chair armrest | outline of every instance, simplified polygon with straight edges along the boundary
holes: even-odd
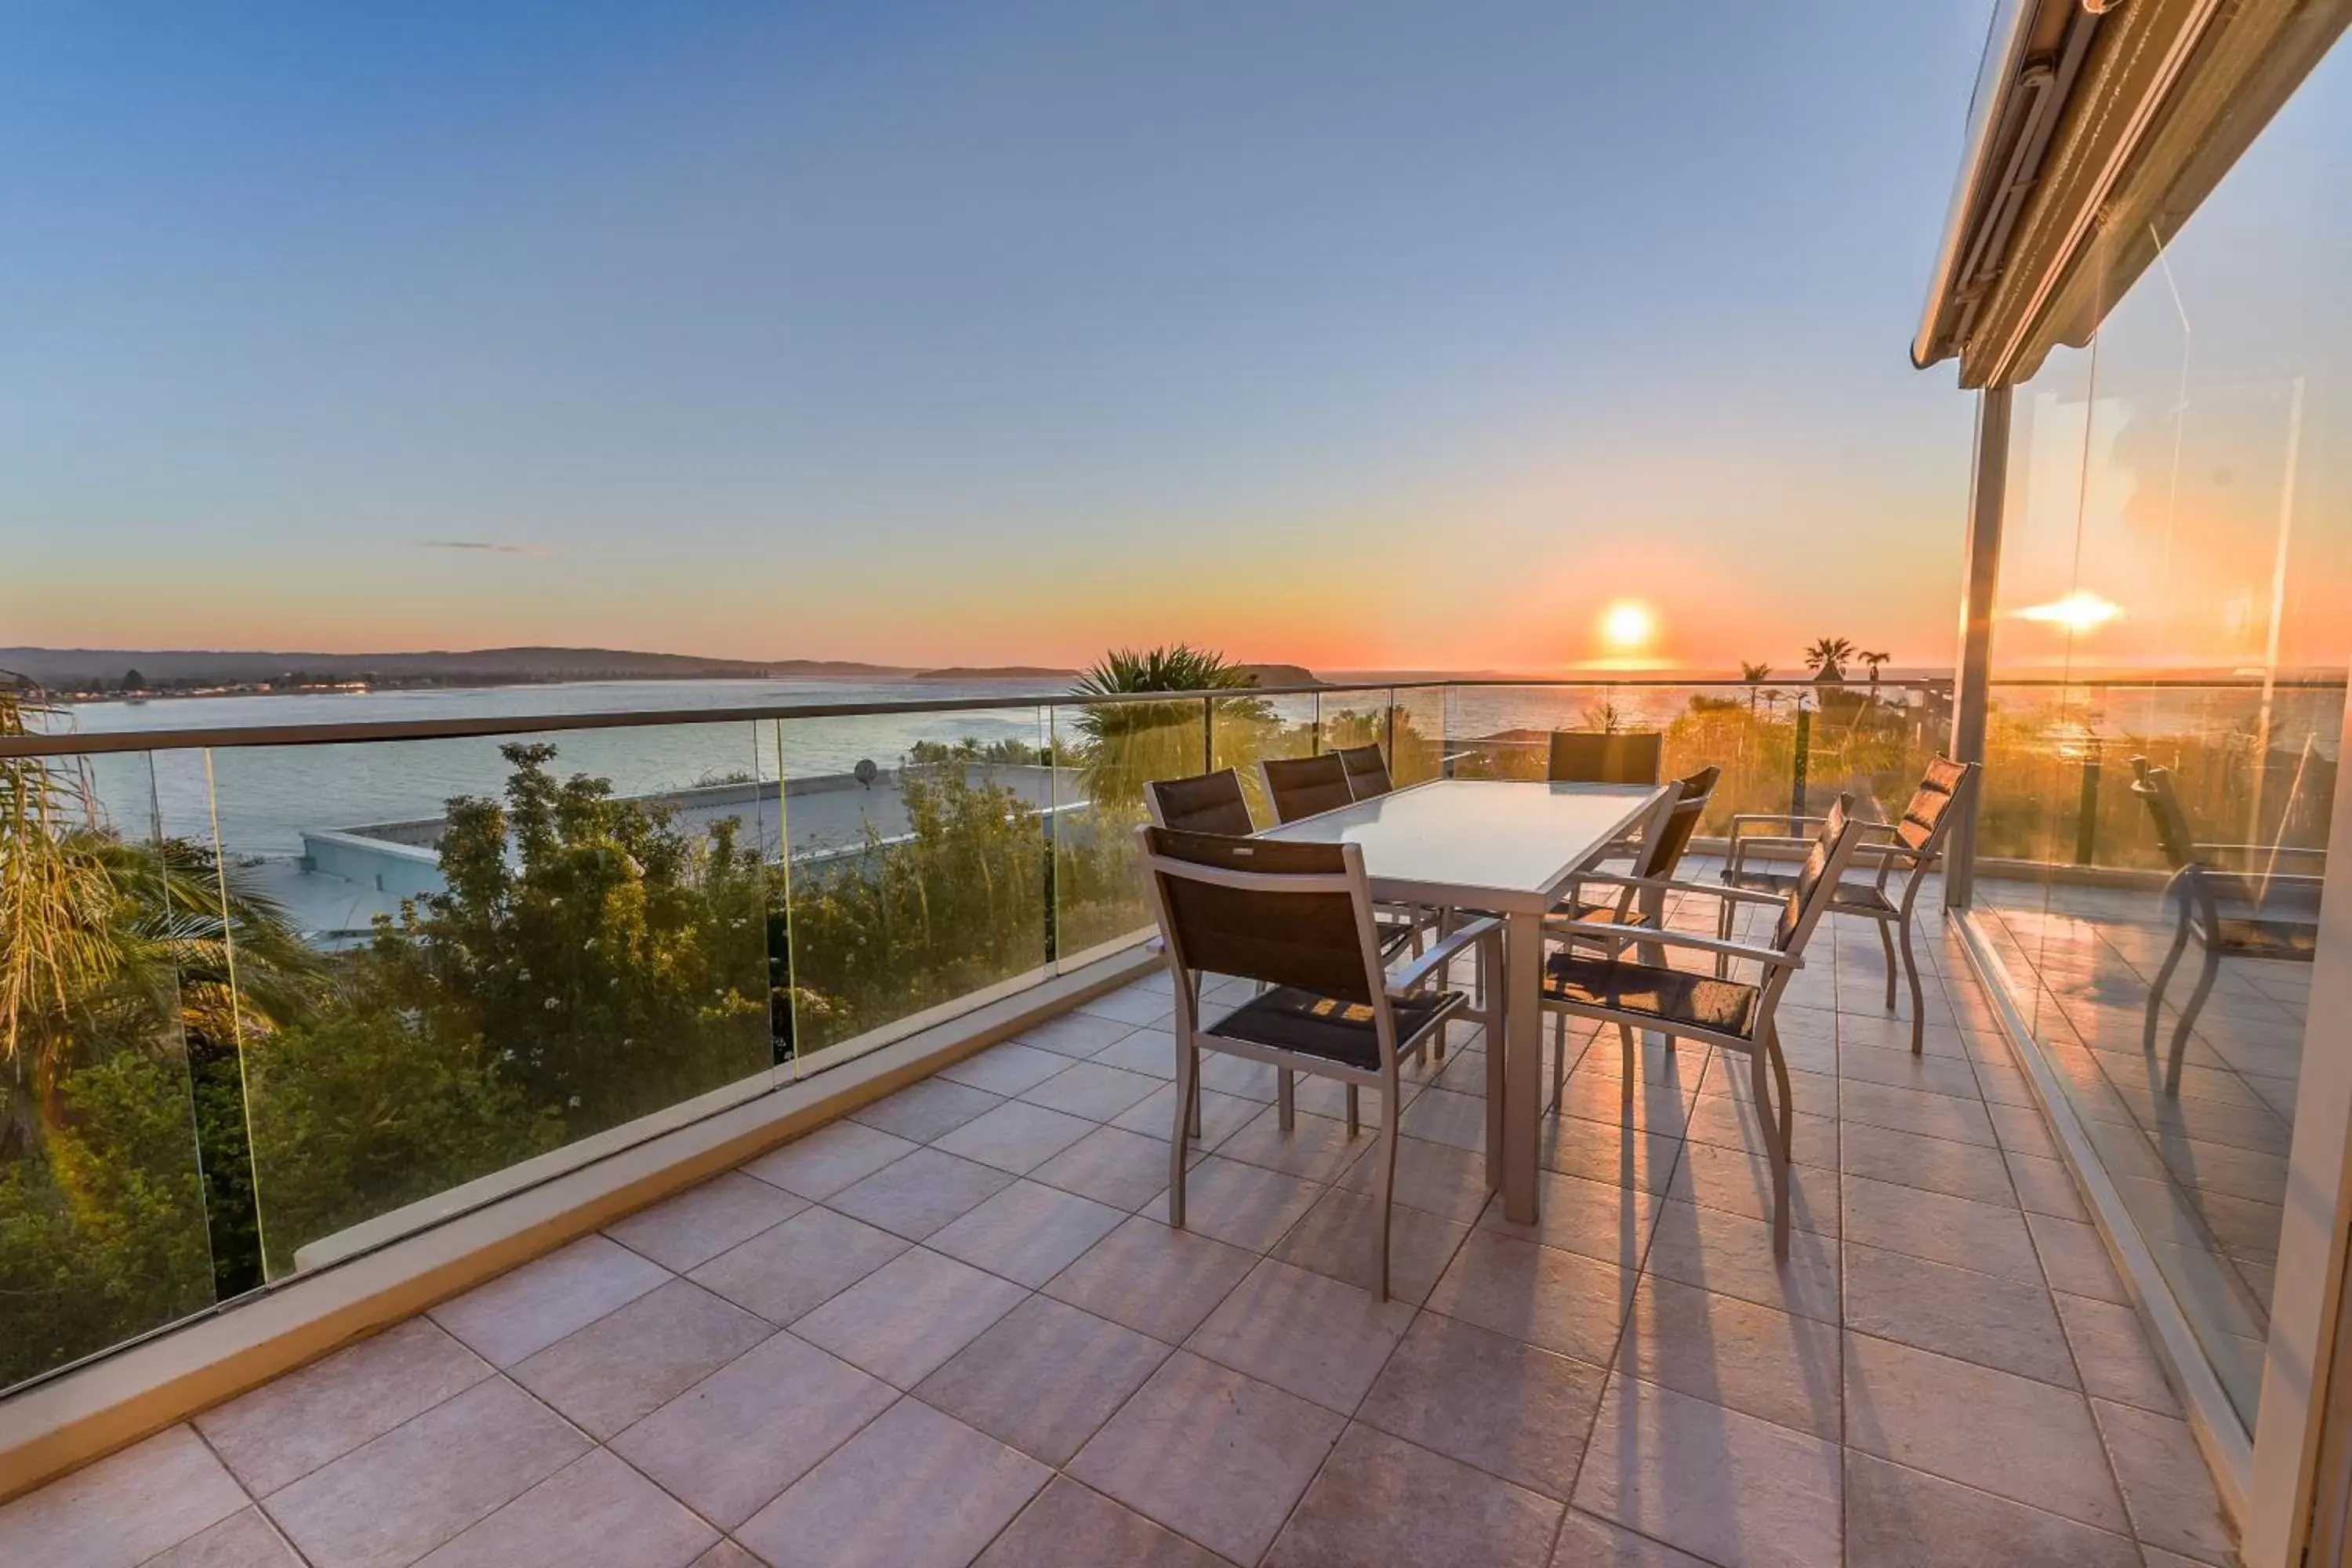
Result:
[[[1657,943],[1753,961],[1770,968],[1801,969],[1804,965],[1802,957],[1777,950],[1704,937],[1670,928],[1643,927],[1618,928],[1616,932],[1604,933],[1600,928],[1591,928],[1592,938],[1619,934],[1626,943]],[[1586,940],[1580,932],[1578,940]]]
[[[1387,993],[1392,997],[1408,994],[1467,947],[1499,930],[1501,922],[1494,918],[1482,918],[1457,928],[1404,965],[1387,973]]]
[[[1645,879],[1593,872],[1578,875],[1571,885],[1596,883],[1643,889],[1689,893],[1731,901],[1781,905],[1785,900],[1784,895],[1742,889],[1722,884],[1694,882],[1675,879]]]

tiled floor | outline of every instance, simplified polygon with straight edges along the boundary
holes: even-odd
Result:
[[[0,1510],[0,1562],[68,1565],[1487,1565],[2177,1564],[2230,1562],[2229,1542],[2192,1441],[1985,1007],[1937,936],[1926,1058],[1882,1012],[1879,945],[1865,928],[1826,931],[1782,1014],[1799,1114],[1799,1231],[1790,1258],[1774,1261],[1744,1080],[1699,1051],[1649,1052],[1632,1110],[1621,1109],[1618,1045],[1579,1042],[1562,1117],[1546,1122],[1542,1223],[1503,1223],[1482,1184],[1484,1061],[1471,1034],[1408,1091],[1394,1250],[1397,1300],[1370,1298],[1370,1136],[1347,1139],[1337,1097],[1310,1086],[1294,1133],[1276,1126],[1270,1074],[1228,1059],[1213,1067],[1185,1233],[1162,1223],[1171,1103],[1164,981],[1131,988]]]
[[[2179,1094],[2164,1091],[2162,1061],[2143,1049],[2147,998],[2173,934],[2155,895],[2000,881],[1990,886],[1984,923],[2036,1038],[2231,1396],[2250,1418],[2257,1398],[2281,1226],[2311,973],[2309,964],[2226,959],[2189,1040]],[[2191,991],[2198,954],[2191,951],[2168,989],[2158,1050],[2168,1047],[2179,1002]]]

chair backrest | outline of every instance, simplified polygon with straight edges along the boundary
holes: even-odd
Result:
[[[1197,834],[1149,826],[1138,830],[1169,957],[1180,971],[1207,972],[1294,987],[1339,1000],[1379,1006],[1384,989],[1369,890],[1359,847]]]
[[[1635,875],[1646,879],[1671,879],[1687,849],[1720,774],[1719,768],[1709,765],[1679,781],[1680,794],[1663,826],[1654,833],[1646,833]]]
[[[1231,767],[1217,772],[1177,779],[1152,781],[1145,785],[1147,805],[1152,822],[1159,826],[1191,832],[1245,837],[1255,829],[1238,773]]]
[[[1955,810],[1976,776],[1979,763],[1958,763],[1940,755],[1933,759],[1895,828],[1897,841],[1923,860],[1933,856],[1956,818]]]
[[[1841,793],[1832,805],[1788,896],[1770,936],[1770,946],[1783,952],[1799,952],[1836,894],[1841,878],[1863,838],[1863,824],[1851,816],[1852,795]]]
[[[1547,777],[1553,783],[1656,784],[1662,779],[1663,733],[1653,731],[1552,731]]]
[[[1391,793],[1393,786],[1388,765],[1377,742],[1340,750],[1333,753],[1341,760],[1354,799],[1364,800]]]
[[[2153,764],[2147,756],[2136,756],[2130,760],[2136,779],[2131,790],[2147,803],[2160,847],[2174,872],[2185,870],[2196,858],[2193,837],[2171,782],[2168,770]]]
[[[1259,765],[1265,790],[1279,824],[1345,806],[1353,801],[1346,766],[1339,754],[1328,752],[1302,758],[1263,760]]]

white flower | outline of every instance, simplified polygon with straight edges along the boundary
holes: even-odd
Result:
[[[551,1011],[558,1009],[560,1005],[559,999],[553,996],[548,996],[543,1003],[543,1009]]]

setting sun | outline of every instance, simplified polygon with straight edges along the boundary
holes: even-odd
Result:
[[[1647,647],[1656,635],[1656,617],[1651,608],[1641,602],[1627,600],[1612,605],[1604,613],[1600,623],[1601,637],[1611,649],[1622,652],[1636,650]]]
[[[2055,625],[2079,635],[2095,630],[2121,614],[2120,606],[2093,593],[2078,590],[2053,602],[2023,608],[2015,612],[2019,619]]]

